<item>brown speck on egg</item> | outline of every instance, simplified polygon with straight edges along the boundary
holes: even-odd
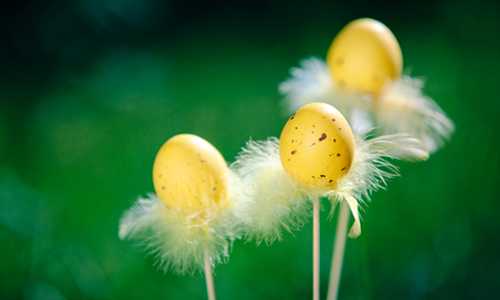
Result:
[[[333,142],[336,142],[336,139],[333,139]]]
[[[298,151],[294,150],[292,152],[291,150],[291,155],[293,155]]]
[[[295,113],[291,116],[290,120],[293,120],[295,115]]]
[[[311,177],[315,179],[317,177],[313,176]]]
[[[335,118],[332,118],[332,121],[335,122],[336,121]]]
[[[295,127],[296,131],[298,128],[299,127]]]
[[[311,131],[312,134],[314,134],[314,131]]]
[[[321,138],[320,136],[319,141],[324,141],[322,140],[326,139],[327,136],[326,133],[322,133]]]
[[[340,157],[342,155],[339,153],[337,153],[337,157]]]
[[[347,168],[345,167],[340,170],[343,171]]]
[[[165,186],[160,187],[163,189],[161,190],[165,190]]]
[[[319,176],[323,178],[327,176],[322,174]]]
[[[294,140],[292,138],[291,143],[294,143]]]
[[[341,128],[339,126],[338,130],[341,131]]]
[[[315,125],[313,125],[311,126],[315,128]]]
[[[316,143],[312,143],[314,144],[311,144],[311,147],[315,145],[316,145]]]
[[[332,178],[331,180],[330,178],[329,183],[333,182]]]

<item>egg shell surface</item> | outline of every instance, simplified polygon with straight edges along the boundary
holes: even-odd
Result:
[[[195,135],[189,134],[181,134],[173,137],[166,142],[161,148],[156,156],[153,168],[153,181],[156,192],[165,205],[169,208],[180,210],[188,214],[198,212],[215,205],[222,205],[226,203],[228,184],[228,168],[224,159],[220,153],[215,147],[205,140]]]
[[[349,124],[340,112],[332,106],[324,103],[311,103],[298,110],[288,121],[284,127],[280,139],[280,158],[285,171],[297,182],[306,188],[325,187],[334,187],[340,179],[348,173],[354,156],[355,146],[354,138]]]
[[[353,20],[341,30],[333,41],[327,55],[326,61],[336,85],[344,90],[377,95],[386,82],[394,80],[401,76],[403,61],[401,49],[394,35],[389,28],[382,23],[376,20],[368,18]]]

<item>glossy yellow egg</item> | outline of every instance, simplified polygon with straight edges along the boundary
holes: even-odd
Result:
[[[347,121],[337,109],[330,105],[322,103],[311,103],[298,110],[287,122],[280,137],[280,158],[285,171],[297,182],[305,187],[332,187],[336,185],[338,180],[347,174],[351,166],[354,155],[355,145],[353,134]]]
[[[153,181],[156,192],[159,197],[167,207],[181,210],[187,214],[201,211],[214,205],[222,205],[226,202],[228,185],[228,168],[224,159],[217,149],[205,140],[195,135],[189,134],[183,134],[172,137],[164,144],[159,151],[156,157],[153,168]]]
[[[326,61],[337,86],[344,90],[365,93],[378,94],[380,90],[386,82],[394,80],[401,76],[403,60],[400,47],[395,37],[388,27],[376,20],[368,18],[363,18],[351,22],[340,31],[333,41],[327,55]]]

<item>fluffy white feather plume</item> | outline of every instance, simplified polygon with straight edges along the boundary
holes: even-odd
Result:
[[[166,272],[169,268],[180,274],[191,273],[197,269],[203,270],[204,258],[208,256],[212,265],[223,262],[228,258],[232,242],[238,237],[237,228],[237,218],[233,206],[220,207],[213,205],[207,209],[188,215],[179,209],[168,208],[155,194],[149,194],[147,198],[139,198],[131,208],[123,214],[119,226],[119,239],[130,239],[135,240],[155,257],[157,265]]]
[[[373,127],[370,117],[367,113],[371,106],[371,97],[368,95],[342,91],[335,84],[330,71],[326,64],[322,59],[311,57],[300,62],[300,67],[295,67],[290,69],[291,77],[286,80],[279,85],[279,92],[285,96],[283,103],[284,110],[287,115],[293,113],[305,105],[314,102],[323,102],[334,106],[346,117],[352,126],[364,130]]]
[[[284,96],[284,105],[287,113],[296,110],[306,104],[316,102],[324,102],[332,105],[342,112],[353,128],[363,130],[375,126],[383,134],[406,133],[422,141],[431,153],[443,146],[445,141],[449,140],[454,131],[454,124],[434,100],[422,94],[423,81],[404,75],[397,80],[386,85],[377,97],[367,94],[341,91],[335,84],[330,71],[323,60],[313,57],[300,61],[300,67],[290,68],[291,77],[280,84],[279,89]]]
[[[348,203],[355,220],[355,222],[350,231],[349,236],[353,238],[357,237],[361,232],[359,221],[359,217],[356,204],[364,204],[370,200],[371,193],[386,186],[386,180],[399,175],[398,168],[388,161],[388,159],[398,159],[410,161],[424,161],[428,159],[429,153],[426,147],[421,141],[406,134],[385,135],[372,139],[368,139],[361,134],[355,135],[356,143],[356,147],[355,154],[351,168],[348,174],[340,180],[336,188],[326,195],[332,203],[332,212],[338,202],[344,200]],[[352,198],[356,199],[355,203]]]
[[[306,197],[302,196],[301,188],[294,182],[282,167],[279,156],[279,141],[275,138],[270,138],[266,141],[249,141],[230,168],[239,175],[242,181],[241,193],[237,205],[244,231],[249,239],[255,239],[258,243],[265,241],[268,245],[277,239],[281,240],[284,230],[289,232],[302,226],[306,217],[310,215],[309,203]]]
[[[443,146],[446,140],[450,140],[454,130],[454,124],[446,115],[435,101],[429,97],[423,95],[422,90],[424,85],[423,81],[404,75],[402,77],[390,84],[387,84],[382,91],[378,100],[375,104],[374,111],[376,122],[382,134],[402,133],[408,133],[424,142],[428,148],[430,152],[434,152],[439,148]]]

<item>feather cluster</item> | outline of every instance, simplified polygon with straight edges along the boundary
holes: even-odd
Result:
[[[214,203],[207,208],[187,215],[182,209],[169,208],[154,194],[149,194],[147,198],[139,198],[131,208],[123,214],[119,226],[119,238],[124,239],[138,240],[139,245],[145,248],[155,257],[158,267],[166,272],[170,269],[180,274],[191,273],[198,269],[203,270],[204,260],[207,255],[212,266],[225,261],[228,257],[233,241],[238,238],[238,220],[234,206],[235,193],[238,189],[238,179],[231,173],[232,192],[228,204],[222,207]],[[203,201],[211,202],[210,198]]]
[[[258,243],[265,241],[268,245],[277,239],[281,240],[284,230],[290,232],[299,228],[304,224],[305,219],[311,211],[307,197],[303,196],[302,188],[291,179],[282,167],[279,155],[279,140],[275,138],[270,138],[265,141],[249,141],[234,162],[230,167],[241,179],[244,187],[238,200],[238,213],[241,217],[242,228],[248,239],[255,239]]]
[[[435,101],[421,92],[424,85],[422,81],[405,75],[391,83],[387,83],[377,97],[367,94],[348,92],[343,91],[336,86],[329,68],[323,60],[313,57],[300,62],[300,67],[290,69],[291,77],[279,85],[280,92],[285,96],[284,100],[287,110],[294,111],[306,104],[314,102],[323,102],[333,105],[343,113],[352,127],[364,130],[373,127],[378,127],[382,134],[407,133],[424,142],[431,153],[444,145],[444,141],[449,140],[454,130],[454,124],[446,115]]]
[[[380,99],[375,103],[374,112],[374,116],[381,132],[385,134],[400,132],[409,133],[418,138],[425,143],[431,153],[439,148],[443,146],[446,140],[450,140],[451,136],[454,131],[454,124],[446,115],[435,101],[429,97],[425,96],[422,92],[424,84],[422,80],[404,75],[401,78],[385,86],[381,92]]]
[[[372,99],[368,94],[361,94],[344,91],[337,87],[332,77],[330,70],[324,61],[318,58],[312,57],[311,58],[300,61],[300,67],[294,67],[290,69],[291,77],[279,85],[279,92],[285,96],[283,103],[284,111],[287,115],[293,113],[305,105],[314,102],[322,102],[332,105],[340,111],[345,116],[352,126],[364,130],[374,127],[367,112],[370,108]]]

